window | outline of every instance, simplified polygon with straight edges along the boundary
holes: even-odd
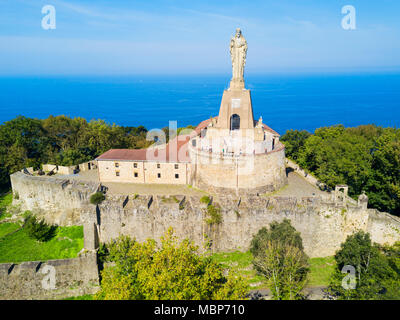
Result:
[[[117,161],[115,164],[116,169],[117,168],[119,167],[119,163]]]
[[[157,168],[160,168],[160,164],[157,164]]]
[[[175,174],[175,178],[178,179],[179,178],[179,174]]]
[[[192,146],[195,147],[196,147],[196,141],[194,138],[192,141]]]
[[[120,176],[120,172],[118,171],[116,171],[116,176]]]
[[[134,177],[137,178],[138,177],[138,173],[136,172],[134,172]]]
[[[177,164],[175,164],[175,169],[179,169],[179,165]]]
[[[134,163],[134,168],[137,168],[137,163]]]
[[[159,178],[161,178],[161,173],[158,173],[157,176]]]

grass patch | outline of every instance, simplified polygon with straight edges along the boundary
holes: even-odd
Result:
[[[252,262],[253,256],[249,251],[245,252],[235,251],[236,252],[224,253],[216,253],[211,256],[216,262],[221,263],[224,268],[235,270],[244,278],[245,278],[252,289],[263,289],[267,288],[265,281],[263,276],[257,275],[256,271],[253,268]],[[309,258],[310,272],[308,276],[308,282],[306,287],[323,286],[328,286],[330,278],[335,268],[335,261],[333,255],[332,257],[318,258]]]
[[[17,230],[21,227],[19,224],[15,223],[4,223],[0,225],[0,239],[7,235],[8,234]]]
[[[7,207],[12,204],[13,197],[11,192],[10,192],[0,196],[0,220],[11,216],[11,214],[8,214],[7,211]]]
[[[310,258],[309,260],[310,268],[310,272],[308,276],[308,282],[307,286],[329,286],[329,281],[331,276],[334,271],[336,265],[335,260],[333,256],[329,257],[319,258]]]
[[[222,253],[216,253],[211,256],[213,260],[221,264],[224,268],[229,269],[235,271],[245,279],[249,285],[251,289],[263,289],[267,288],[263,276],[257,275],[256,271],[253,268],[252,262],[253,256],[249,251],[245,252],[235,251],[236,252]]]
[[[22,229],[12,234],[0,239],[0,263],[10,262],[37,261],[44,261],[54,259],[58,259],[73,258],[77,257],[78,252],[83,248],[83,226],[73,226],[71,227],[57,227],[56,234],[54,238],[46,242],[40,242],[30,238],[26,230]],[[18,229],[20,225],[16,223],[5,223],[0,225],[0,234],[6,235],[7,234]]]
[[[211,201],[209,196],[203,196],[200,198],[200,202],[204,204],[207,204],[207,206],[210,202]]]

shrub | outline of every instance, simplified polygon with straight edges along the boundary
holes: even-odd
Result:
[[[207,208],[207,214],[208,218],[206,219],[206,223],[210,225],[219,224],[222,222],[221,208],[213,205],[209,205]]]
[[[105,198],[104,194],[100,192],[95,192],[97,193],[92,194],[90,198],[90,203],[96,205],[100,204],[101,202],[105,200]]]
[[[104,264],[108,261],[110,252],[109,251],[107,246],[105,243],[101,243],[97,252],[97,262],[99,266],[99,269],[102,270],[104,269]]]
[[[210,198],[207,196],[203,196],[200,198],[200,202],[205,204],[209,204],[210,202]]]
[[[54,237],[57,229],[57,227],[52,225],[47,224],[44,220],[44,219],[39,220],[34,216],[30,214],[29,213],[25,219],[24,226],[24,227],[29,237],[30,237],[39,241],[43,242],[48,241]]]

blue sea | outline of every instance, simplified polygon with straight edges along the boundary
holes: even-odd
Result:
[[[179,126],[196,125],[203,120],[218,114],[223,91],[229,86],[230,76],[186,76],[62,77],[0,77],[0,123],[10,120],[19,115],[36,118],[45,118],[51,115],[68,115],[72,117],[83,117],[87,119],[103,119],[110,123],[127,126],[143,125],[149,129],[166,127],[169,121],[177,120]],[[396,127],[400,127],[400,74],[365,74],[261,75],[246,75],[246,86],[251,92],[255,120],[262,114],[263,122],[282,134],[289,129],[305,129],[312,132],[319,127],[340,124],[347,126],[357,126],[363,124],[372,124]]]

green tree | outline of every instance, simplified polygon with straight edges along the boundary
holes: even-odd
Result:
[[[307,275],[309,271],[307,255],[304,253],[301,235],[291,224],[290,220],[285,219],[280,223],[275,221],[270,224],[269,229],[262,227],[252,240],[250,250],[254,257],[253,264],[258,273],[265,277],[275,299],[279,300],[284,299],[299,299],[303,298],[301,292],[306,283]]]
[[[260,274],[264,276],[267,280],[268,285],[272,292],[272,295],[275,300],[294,300],[303,298],[301,291],[303,290],[307,280],[307,275],[309,271],[308,258],[304,252],[297,247],[283,243],[279,241],[267,241],[265,248],[265,252],[254,259],[253,263]]]
[[[44,163],[50,163],[58,165],[75,165],[95,158],[104,152],[112,148],[146,148],[153,142],[145,140],[147,131],[143,126],[135,127],[123,127],[109,124],[100,120],[94,120],[88,123],[84,118],[72,118],[61,115],[59,116],[50,116],[46,119],[42,120],[26,118],[21,116],[0,125],[0,189],[8,189],[10,185],[9,175],[26,167],[33,167],[37,169]]]
[[[254,257],[259,257],[257,256],[263,255],[267,247],[270,242],[278,242],[282,244],[287,244],[298,248],[303,251],[302,239],[300,234],[291,224],[290,219],[285,219],[279,223],[275,221],[270,224],[268,229],[265,227],[261,228],[258,232],[253,238],[251,242],[250,251]]]
[[[222,267],[211,259],[198,254],[198,248],[186,239],[179,243],[171,228],[161,239],[161,244],[159,248],[154,240],[149,240],[143,243],[139,243],[126,237],[121,237],[113,243],[108,246],[109,258],[116,265],[106,267],[102,272],[101,291],[96,295],[97,299],[215,299],[243,299],[247,292],[248,288],[243,279],[232,274],[224,276]]]
[[[39,220],[34,216],[32,214],[28,214],[24,222],[24,228],[29,236],[30,237],[39,241],[43,242],[48,241],[54,237],[56,232],[57,227],[52,225],[47,224],[44,220],[44,219]]]
[[[308,131],[304,130],[298,131],[300,130],[295,130],[291,129],[291,130],[286,131],[286,133],[282,136],[280,140],[284,143],[285,147],[286,156],[294,160],[296,160],[298,156],[299,152],[299,151],[303,146],[308,137],[312,135]]]
[[[316,129],[313,135],[308,136],[297,131],[288,131],[282,138],[286,146],[287,155],[298,163],[302,168],[307,170],[331,188],[338,184],[347,184],[349,188],[349,195],[356,199],[364,190],[369,198],[369,206],[382,211],[386,211],[396,215],[400,215],[400,173],[398,169],[400,164],[400,129],[378,127],[374,125],[366,125],[353,128],[346,128],[340,125]]]
[[[23,167],[33,166],[38,167],[41,162],[42,156],[46,147],[47,139],[41,124],[40,120],[27,118],[21,116],[6,122],[0,126],[0,169],[0,185],[4,186],[9,184],[9,174],[17,171],[23,169]]]

